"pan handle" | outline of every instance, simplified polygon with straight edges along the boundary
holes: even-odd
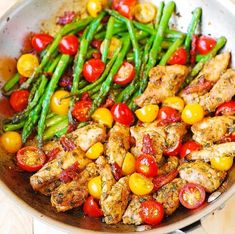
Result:
[[[199,220],[200,221],[196,221],[196,222],[185,227],[179,230],[175,230],[174,232],[168,233],[171,234],[187,234],[190,230],[190,232],[197,229],[201,227],[201,221]]]

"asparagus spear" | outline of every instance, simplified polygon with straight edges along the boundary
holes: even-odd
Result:
[[[156,19],[156,23],[155,27],[157,28],[161,20],[164,8],[165,4],[162,0],[159,5]]]
[[[11,79],[6,82],[2,89],[4,92],[9,92],[18,82],[20,78],[20,77],[19,73],[16,73]]]

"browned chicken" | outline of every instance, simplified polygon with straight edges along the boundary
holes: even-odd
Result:
[[[88,195],[88,189],[87,185],[89,180],[93,177],[97,176],[98,174],[98,169],[95,163],[94,164],[93,162],[88,164],[84,170],[80,173],[79,172],[78,178],[68,183],[63,183],[58,187],[51,193],[51,200],[52,206],[56,208],[58,212],[64,212],[71,209],[81,206],[85,201]]]
[[[152,196],[149,195],[143,196],[132,195],[132,198],[122,218],[124,224],[129,224],[139,225],[143,223],[143,221],[140,215],[140,211],[141,203],[142,203],[149,200],[153,199]]]
[[[46,185],[38,190],[40,193],[46,196],[50,196],[52,192],[53,191],[58,187],[60,186],[62,182],[60,181],[62,180],[57,179],[59,180],[56,180],[51,183]]]
[[[224,171],[218,171],[212,168],[208,163],[199,160],[197,161],[191,162],[187,162],[180,165],[179,170],[180,177],[188,182],[199,184],[204,187],[205,191],[211,193],[217,189],[221,184],[225,178],[227,173]]]
[[[214,116],[216,117],[212,117],[204,118],[203,120],[192,125],[191,129],[194,135],[193,134],[193,139],[199,143],[203,145],[208,144],[212,144],[220,141],[226,134],[231,133],[231,131],[234,131],[235,127],[235,116]]]
[[[187,155],[187,159],[192,160],[198,160],[211,161],[209,160],[215,157],[222,157],[224,156],[235,157],[235,142],[228,142],[226,143],[219,144],[217,145],[213,145],[205,148],[199,151],[195,151]]]
[[[121,124],[116,123],[110,131],[109,134],[108,142],[106,146],[106,153],[108,161],[111,164],[115,163],[115,162],[121,167],[123,163],[123,161],[130,147],[129,139],[130,137],[129,127],[125,126]]]
[[[162,166],[158,168],[158,175],[161,176],[159,175],[164,175],[169,173],[174,170],[178,168],[179,164],[179,158],[175,156],[170,156],[172,157],[168,157],[168,159],[166,163]]]
[[[158,202],[162,204],[164,208],[164,212],[166,216],[172,215],[174,211],[178,208],[180,204],[179,199],[179,192],[182,187],[186,184],[186,181],[182,179],[178,178],[176,178],[171,182],[165,185],[156,192],[153,196],[156,200]]]
[[[147,104],[157,104],[163,101],[168,97],[173,96],[177,93],[180,87],[189,73],[189,71],[188,67],[182,65],[162,66],[159,65],[150,70],[150,79],[147,87],[143,94],[135,99],[135,103],[139,106],[142,107],[146,105]]]

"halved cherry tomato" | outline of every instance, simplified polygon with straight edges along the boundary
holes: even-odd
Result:
[[[69,36],[64,36],[61,40],[58,47],[60,52],[63,54],[71,55],[75,55],[77,53],[79,46],[78,38],[74,35],[67,35]]]
[[[115,37],[112,37],[111,39],[110,46],[109,46],[107,58],[110,59],[112,58],[116,50],[121,47],[122,43],[121,40]],[[103,54],[105,43],[104,39],[100,47],[100,52]]]
[[[201,105],[197,103],[193,103],[191,104],[187,104],[184,109],[181,115],[182,120],[186,123],[191,125],[202,120],[204,116],[204,111]]]
[[[181,150],[182,144],[182,140],[180,140],[182,139],[178,140],[176,144],[172,147],[172,146],[169,147],[164,150],[164,154],[168,156],[175,156],[179,155],[179,154]]]
[[[180,65],[185,65],[187,62],[187,51],[182,47],[180,48],[178,48],[171,57],[168,61],[167,63],[171,65],[179,64]]]
[[[103,213],[98,204],[92,196],[89,196],[86,200],[83,206],[83,210],[84,214],[88,215],[90,217],[96,217],[96,218],[104,216],[103,215]]]
[[[143,154],[139,156],[136,161],[136,172],[140,173],[147,177],[152,177],[157,176],[158,172],[158,167],[155,159],[152,155],[148,154]]]
[[[204,36],[199,37],[197,44],[197,52],[202,55],[207,54],[214,48],[216,44],[216,40],[213,38],[208,36],[202,35]]]
[[[72,112],[73,117],[78,121],[83,122],[88,120],[89,119],[88,114],[92,104],[92,102],[90,101],[81,100],[81,101],[76,102],[74,108]]]
[[[0,140],[3,147],[8,153],[15,153],[21,148],[22,144],[22,140],[21,136],[18,132],[10,131],[2,134]]]
[[[233,163],[233,157],[228,156],[225,156],[221,157],[215,157],[210,160],[212,167],[216,169],[217,170],[223,171],[227,171],[232,167]]]
[[[93,82],[97,80],[103,72],[105,68],[105,65],[103,61],[99,59],[89,59],[91,60],[86,61],[83,67],[83,75],[85,79],[89,82]]]
[[[93,178],[88,182],[88,188],[90,195],[92,195],[94,198],[99,199],[100,199],[101,193],[101,178],[102,177],[98,176]]]
[[[183,158],[190,153],[194,151],[197,151],[201,149],[203,147],[200,144],[194,141],[191,140],[182,145],[180,153],[180,157]]]
[[[122,15],[130,19],[132,19],[133,18],[134,8],[137,2],[136,0],[113,0],[113,2],[112,7],[116,10]]]
[[[135,113],[138,119],[143,122],[146,123],[150,123],[152,122],[157,118],[159,109],[158,105],[148,104],[150,105],[147,105],[141,108],[136,110]]]
[[[174,96],[166,98],[163,102],[163,106],[168,106],[177,110],[180,112],[182,112],[185,104],[183,99],[177,96]]]
[[[127,126],[130,126],[134,121],[134,116],[132,112],[128,106],[126,104],[122,103],[117,103],[119,104],[116,104],[112,107],[111,112],[115,121]]]
[[[135,156],[132,156],[134,155],[128,152],[125,157],[122,165],[122,173],[125,175],[129,175],[135,172],[135,168],[136,160]]]
[[[26,108],[28,104],[28,100],[30,93],[28,90],[19,90],[15,91],[11,94],[10,99],[10,104],[12,107],[16,112],[20,112],[24,110]]]
[[[166,125],[172,123],[179,122],[181,119],[179,112],[173,108],[166,106],[164,106],[159,110],[157,120],[159,121],[159,125]]]
[[[229,115],[227,116],[235,115],[235,101],[233,100],[226,102],[222,104],[216,109],[216,113],[215,114],[216,116],[221,115]]]
[[[135,19],[142,23],[149,23],[154,20],[156,13],[156,9],[154,5],[150,3],[140,3],[135,6],[134,15],[135,15]]]
[[[35,34],[32,38],[31,43],[33,47],[36,51],[40,53],[41,52],[52,42],[54,38],[48,34],[43,33],[41,34]]]
[[[140,211],[140,216],[142,220],[146,223],[150,225],[156,225],[160,223],[163,220],[164,216],[164,209],[161,203],[158,202],[153,200],[148,200],[150,201],[146,201],[142,203],[141,202]]]
[[[108,109],[103,107],[99,107],[101,108],[96,109],[92,116],[92,118],[93,120],[98,122],[99,123],[103,124],[109,127],[110,128],[112,127],[113,123],[113,117],[111,111]]]
[[[205,190],[201,185],[190,183],[188,183],[181,189],[179,195],[179,199],[182,205],[187,208],[189,209],[193,209],[197,208],[203,204],[205,200],[206,194]]]
[[[45,154],[37,148],[32,146],[26,146],[28,147],[21,148],[17,153],[16,160],[17,158],[17,165],[22,169],[28,172],[33,172],[37,171],[42,168],[42,167],[45,163],[47,159]]]
[[[133,79],[135,75],[135,69],[133,65],[131,63],[124,61],[122,65],[119,69],[116,75],[114,76],[113,81],[114,83],[122,85],[125,85],[131,82]]]
[[[86,157],[88,157],[90,159],[96,159],[103,154],[104,151],[104,147],[102,143],[100,142],[98,142],[96,143],[90,147],[88,151],[86,153]]]

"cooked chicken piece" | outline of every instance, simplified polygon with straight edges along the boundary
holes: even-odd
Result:
[[[139,106],[142,107],[146,105],[147,104],[157,104],[163,101],[168,97],[173,96],[177,93],[180,87],[189,73],[189,71],[188,67],[182,65],[162,66],[159,65],[153,68],[152,68],[149,75],[150,79],[147,87],[143,94],[135,99],[135,103]]]
[[[130,147],[130,143],[129,142],[130,136],[129,127],[116,123],[110,131],[109,134],[108,142],[106,146],[106,154],[108,158],[108,162],[111,164],[115,163],[115,162],[121,167],[123,163],[123,161]]]
[[[235,94],[235,70],[229,69],[223,74],[219,80],[210,91],[210,92],[206,94],[203,96],[201,96],[199,102],[203,109],[208,112],[212,112],[221,104],[227,101],[230,101]]]
[[[56,180],[51,183],[39,189],[38,191],[42,194],[46,196],[50,196],[52,192],[53,191],[58,187],[60,186],[62,182],[60,180]]]
[[[72,140],[75,145],[80,147],[83,151],[87,151],[93,144],[104,141],[106,138],[106,130],[104,126],[103,125],[94,123],[95,124],[88,125],[84,127],[78,129],[72,132],[66,136],[67,138]]]
[[[43,187],[43,190],[46,190],[45,186],[51,186],[51,182],[52,183],[58,180],[59,180],[61,173],[65,170],[71,166],[76,162],[78,162],[78,166],[80,170],[84,169],[87,164],[91,162],[91,160],[86,157],[84,152],[80,149],[78,148],[74,150],[69,152],[65,152],[62,157],[58,157],[51,161],[47,163],[36,173],[30,177],[30,181],[31,185],[35,191],[40,191]]]
[[[98,169],[95,163],[94,164],[93,162],[88,164],[84,170],[80,173],[79,172],[78,178],[68,183],[63,183],[58,187],[51,193],[51,200],[52,206],[56,208],[58,212],[64,212],[71,209],[81,206],[85,201],[88,195],[88,189],[87,185],[89,180],[94,177],[98,175]]]
[[[140,209],[141,203],[145,202],[146,201],[154,199],[150,195],[142,196],[132,195],[132,198],[122,218],[124,224],[127,224],[132,225],[130,224],[139,225],[143,223],[142,217],[141,219],[139,212],[140,214]]]
[[[164,212],[166,216],[172,215],[174,211],[178,208],[180,204],[179,199],[179,192],[182,187],[186,184],[186,181],[182,179],[178,178],[176,178],[171,182],[165,185],[156,192],[153,196],[156,200],[158,202],[162,204],[164,208]]]
[[[204,187],[205,191],[211,193],[217,189],[221,184],[225,178],[226,176],[226,172],[224,171],[218,171],[212,168],[208,163],[198,160],[199,161],[189,162],[183,163],[179,168],[179,173],[180,177],[188,182],[199,184]]]
[[[214,116],[216,117],[212,117],[204,118],[203,120],[192,125],[191,129],[194,135],[193,134],[193,139],[199,143],[203,145],[207,144],[211,144],[220,141],[226,134],[230,133],[231,129],[235,129],[235,116]]]
[[[196,151],[192,152],[185,157],[190,160],[198,160],[196,159],[207,161],[211,161],[209,160],[215,157],[222,157],[224,156],[235,157],[235,142],[228,142],[226,143],[219,144],[217,145],[213,145],[205,148],[199,151]]]
[[[168,159],[166,163],[164,165],[159,168],[158,169],[158,175],[161,176],[159,175],[164,175],[169,173],[174,170],[178,168],[179,164],[179,160],[178,157],[172,156],[170,157],[168,157]]]
[[[226,53],[220,54],[216,56],[207,62],[205,64],[203,68],[199,74],[180,94],[180,96],[185,100],[186,104],[191,103],[199,103],[199,97],[207,93],[219,79],[222,73],[227,69],[230,59],[230,54],[231,53],[227,52]]]

